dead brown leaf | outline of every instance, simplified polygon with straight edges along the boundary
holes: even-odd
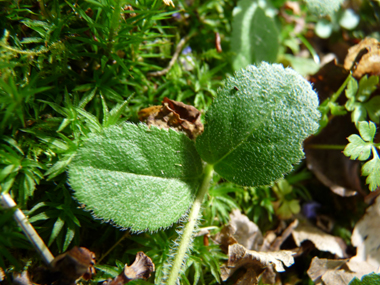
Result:
[[[362,276],[372,272],[379,273],[380,271],[380,239],[379,241],[380,231],[379,223],[380,217],[380,195],[375,199],[375,203],[368,208],[365,215],[362,218],[355,226],[351,239],[353,245],[357,247],[357,255],[348,260],[339,260],[319,259],[316,256],[312,261],[308,273],[310,277],[316,284],[333,285],[348,285],[351,280],[355,277],[361,278]]]
[[[162,103],[162,106],[154,106],[140,110],[138,114],[140,121],[146,122],[148,126],[154,125],[160,128],[168,128],[170,127],[178,131],[184,132],[192,139],[194,139],[203,132],[204,128],[200,120],[201,112],[194,107],[193,106],[184,104],[184,103],[171,100],[165,97]]]
[[[215,241],[221,246],[222,250],[226,253],[228,252],[228,246],[233,244],[238,243],[249,249],[259,250],[263,243],[263,237],[261,232],[256,224],[249,220],[247,216],[243,215],[238,209],[234,209],[230,215],[230,220],[229,225],[225,226],[215,237]]]
[[[73,283],[79,278],[83,277],[86,279],[90,279],[92,274],[95,272],[94,266],[95,262],[95,254],[86,248],[82,247],[76,247],[76,246],[65,253],[58,256],[51,262],[52,271],[59,272],[62,279],[66,280],[68,284]]]
[[[380,220],[380,196],[378,196],[373,205],[369,206],[365,214],[360,221],[356,224],[351,237],[352,245],[357,247],[357,254],[349,261],[347,265],[350,269],[352,271],[364,274],[367,274],[373,271],[375,272],[379,272],[380,266],[380,228],[379,224]]]
[[[362,78],[365,74],[372,75],[380,75],[380,43],[376,39],[372,38],[366,38],[359,43],[348,50],[348,54],[344,62],[344,67],[348,70],[352,70],[354,78]]]
[[[346,257],[346,245],[340,237],[336,237],[326,233],[314,226],[306,222],[302,222],[293,230],[292,235],[295,242],[297,246],[300,246],[303,241],[308,240],[312,242],[318,250],[322,251],[326,251],[334,254],[341,258]]]
[[[280,250],[280,248],[283,242],[290,236],[293,231],[298,225],[299,221],[296,219],[285,228],[286,224],[284,222],[284,225],[280,225],[280,229],[278,229],[274,231],[267,231],[264,237],[264,240],[263,245],[260,250],[263,251],[276,251]]]
[[[321,259],[317,258],[319,257],[314,257],[311,263],[310,267],[307,272],[310,278],[314,281],[316,285],[322,284],[327,285],[347,285],[356,275],[351,272],[347,272],[346,264],[348,259],[341,260]]]
[[[125,265],[123,271],[116,277],[112,280],[103,281],[103,285],[122,285],[127,283],[133,280],[140,279],[148,279],[151,275],[151,273],[155,271],[155,266],[151,259],[143,252],[138,252],[135,259],[134,263],[130,266]]]
[[[222,279],[227,280],[236,271],[241,268],[247,269],[246,274],[249,274],[239,279],[241,283],[234,283],[237,284],[257,284],[258,279],[265,269],[269,267],[273,267],[276,272],[285,272],[284,264],[287,267],[291,266],[294,262],[293,253],[292,251],[284,251],[286,250],[271,252],[260,252],[252,250],[247,250],[244,246],[237,244],[230,245],[228,253],[229,257],[228,263],[222,269]],[[251,283],[243,283],[243,280],[244,280]]]
[[[257,225],[251,221],[250,221],[248,217],[244,215],[238,209],[234,209],[230,215],[230,224],[234,231],[233,235],[237,242],[246,248],[250,250],[258,250],[262,245],[263,241],[263,237],[261,232]]]

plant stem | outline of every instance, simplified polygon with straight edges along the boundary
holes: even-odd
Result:
[[[340,87],[331,97],[331,102],[335,102],[339,97],[343,91],[346,87],[352,76],[351,73],[346,79],[342,85]]]
[[[204,170],[204,175],[202,183],[199,189],[196,197],[188,217],[188,221],[184,229],[180,243],[175,257],[172,266],[169,276],[167,280],[167,285],[175,285],[183,262],[186,252],[188,249],[194,229],[204,197],[207,192],[209,188],[209,183],[212,177],[213,173],[213,165],[207,164]]]
[[[323,144],[310,144],[305,146],[305,149],[319,149],[336,150],[345,150],[343,149],[347,146],[345,145],[341,145]]]

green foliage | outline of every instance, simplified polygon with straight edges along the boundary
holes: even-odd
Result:
[[[337,32],[344,29],[347,30],[354,30],[359,24],[360,20],[360,16],[355,13],[353,9],[347,9],[345,10],[340,10],[332,14],[331,14],[329,18],[323,18],[319,20],[316,24],[315,29],[315,33],[320,37],[325,39],[330,37],[333,32]]]
[[[275,213],[282,219],[287,219],[291,218],[294,214],[298,214],[301,209],[300,205],[299,200],[295,199],[294,194],[293,187],[285,179],[281,179],[273,186],[273,190],[278,197],[278,201],[276,201],[277,207]]]
[[[356,277],[352,280],[350,281],[349,285],[375,285],[380,284],[380,275],[378,274],[372,273],[370,274],[364,275],[360,280]]]
[[[285,69],[280,66],[263,63],[258,67],[251,66],[244,70],[236,72],[235,77],[228,78],[224,87],[218,91],[218,96],[211,106],[206,115],[205,132],[196,140],[196,147],[203,160],[213,165],[216,172],[224,178],[240,185],[252,186],[268,184],[292,169],[292,164],[298,163],[303,156],[301,142],[311,134],[315,132],[318,127],[319,114],[317,110],[318,100],[309,83],[291,69]]]
[[[360,134],[360,136],[353,134],[348,137],[348,143],[344,150],[344,154],[352,159],[358,159],[362,161],[365,161],[369,159],[371,154],[373,156],[371,160],[365,163],[362,167],[362,175],[367,176],[366,182],[369,186],[370,190],[373,191],[380,185],[380,161],[377,150],[379,148],[379,144],[374,143],[374,139],[376,132],[376,125],[372,122],[366,122],[360,121],[357,126]]]
[[[59,252],[65,252],[76,236],[78,242],[80,228],[82,225],[90,222],[88,214],[79,209],[77,203],[72,198],[67,188],[63,185],[58,185],[52,191],[48,191],[32,209],[28,212],[29,220],[35,227],[40,228],[40,233],[43,237],[47,237],[49,234],[48,243],[49,248],[53,243],[55,241],[56,242]]]
[[[0,13],[0,94],[0,181],[1,191],[9,192],[28,215],[35,228],[55,255],[75,245],[88,247],[100,257],[111,248],[123,233],[116,228],[93,219],[74,199],[75,195],[67,185],[67,167],[70,166],[70,175],[77,170],[71,167],[86,162],[79,159],[92,148],[86,144],[96,139],[103,140],[106,133],[123,129],[125,121],[137,122],[137,112],[143,107],[160,104],[164,96],[193,105],[206,112],[214,99],[225,95],[216,92],[227,74],[253,63],[259,64],[261,60],[276,62],[279,49],[286,53],[290,47],[294,55],[286,54],[292,65],[309,74],[315,66],[308,63],[313,59],[299,57],[300,47],[306,45],[314,57],[313,49],[302,36],[306,30],[295,32],[296,21],[286,24],[283,17],[273,17],[283,11],[284,1],[239,1],[235,11],[236,1],[215,0],[197,1],[176,0],[174,8],[165,6],[161,0],[132,1],[104,0],[55,1],[3,1]],[[239,208],[263,229],[272,229],[276,221],[272,202],[279,200],[270,186],[244,187],[228,181],[229,170],[219,168],[221,176],[217,173],[203,205],[203,218],[199,222],[199,227],[215,229],[227,223],[232,209]],[[157,270],[150,280],[131,282],[137,284],[161,283],[164,275],[164,265],[173,255],[173,242],[179,234],[172,228],[168,230],[131,236],[98,265],[98,273],[92,282],[99,282],[118,275],[126,263],[131,264],[137,251],[143,251],[152,258]],[[215,245],[205,246],[202,237],[196,237],[183,268],[182,279],[185,284],[215,284],[219,279],[219,266],[225,258]],[[0,247],[0,267],[6,270],[14,267],[19,270],[31,256],[36,266],[35,255],[11,217],[11,212],[1,210],[0,219]],[[114,211],[107,218],[115,222],[114,215],[144,219],[145,209],[139,201],[135,203],[135,212],[128,215],[121,209],[134,202],[120,197],[123,191],[116,191],[115,184],[132,186],[124,179],[109,182],[113,193],[99,187],[83,188],[83,204],[90,205],[97,202],[100,208]],[[153,202],[165,201],[166,205],[159,210],[151,212],[149,219],[161,223],[160,210],[172,217],[177,205],[172,198],[184,201],[176,216],[162,227],[166,227],[181,217],[193,200],[197,184],[179,183],[183,188],[169,187],[167,177],[153,177],[162,182],[163,196],[157,200],[157,183],[149,182]],[[199,159],[194,143],[179,134],[151,129],[149,135],[157,138],[160,143],[148,142],[154,148],[146,157],[153,167],[183,169],[183,159],[166,155],[175,145],[172,139],[182,146],[189,143],[194,160]],[[138,148],[121,144],[134,132],[129,130],[119,135],[117,142],[106,146],[94,145],[92,150],[114,154],[112,167],[124,161],[127,165],[138,166],[140,161],[137,151],[133,160],[122,160]],[[367,96],[363,102],[355,98],[355,104],[362,104],[373,122],[378,123],[377,101]],[[243,127],[251,116],[246,103],[243,108],[232,109],[234,117],[229,121]],[[150,75],[152,71],[159,71],[167,67],[182,38],[185,44],[168,72],[156,77]],[[78,172],[77,183],[85,183],[89,173],[98,183],[102,175],[97,168]],[[278,76],[264,82],[267,91],[273,86],[288,88]],[[336,26],[348,28],[339,13],[328,23],[334,30]],[[340,114],[346,112],[334,101],[330,101],[327,113]],[[283,131],[278,124],[269,131],[275,135],[259,142],[272,142]],[[140,143],[147,134],[145,127],[128,127],[137,130],[135,136]],[[244,88],[235,84],[231,86],[232,95],[245,93]],[[254,113],[263,119],[261,101],[255,97],[257,107]],[[289,169],[302,155],[297,141],[296,159],[288,162]],[[220,35],[223,52],[216,49],[215,35]],[[306,9],[301,5],[301,15],[297,16],[309,22]],[[292,193],[285,197],[300,200],[295,186]],[[261,168],[260,162],[249,164],[247,169]],[[136,184],[136,191],[143,199],[147,197]],[[278,158],[273,156],[272,164],[263,167],[277,166]],[[212,113],[217,114],[215,106],[206,119],[209,125]],[[201,165],[197,163],[197,178],[201,177]],[[210,149],[218,148],[218,142],[211,141]],[[161,165],[157,164],[157,156],[166,159]],[[299,107],[303,114],[309,115],[308,108]],[[160,141],[166,134],[168,139],[164,147]],[[263,145],[263,152],[271,149],[273,145]],[[279,143],[287,148],[291,140]],[[312,132],[313,127],[305,131],[304,137]],[[287,30],[284,42],[279,40]],[[104,202],[106,196],[112,201],[108,204]],[[115,172],[125,174],[125,168]],[[126,227],[134,223],[129,220]],[[242,131],[236,127],[236,134]],[[366,144],[370,142],[360,138]]]
[[[16,270],[21,270],[22,265],[18,257],[14,256],[12,252],[16,249],[30,249],[32,245],[30,245],[13,219],[13,209],[7,210],[0,209],[0,233],[1,231],[0,240],[0,268],[7,268],[8,263],[6,261],[10,262],[10,264],[14,266]]]
[[[153,127],[149,129],[146,125],[122,124],[124,125],[105,128],[102,134],[93,134],[80,150],[69,166],[69,180],[71,185],[76,192],[75,197],[97,216],[107,220],[111,220],[117,225],[123,227],[130,227],[133,231],[154,230],[169,226],[180,218],[188,208],[197,189],[202,171],[201,161],[195,150],[194,143],[183,134],[178,133],[171,129],[167,131]]]
[[[326,0],[305,0],[306,3],[309,10],[313,13],[320,16],[332,15],[340,6],[343,2],[343,0],[332,0],[334,1]]]
[[[208,194],[209,194],[208,199],[205,203],[204,207],[205,209],[203,214],[204,218],[210,221],[210,225],[218,225],[227,224],[229,220],[229,214],[235,209],[239,208],[239,205],[235,199],[228,194],[232,193],[236,194],[239,193],[243,193],[246,191],[237,185],[232,183],[227,182],[214,185],[209,189]]]
[[[357,124],[358,122],[366,120],[368,114],[370,120],[378,124],[380,121],[380,96],[375,96],[371,97],[372,92],[376,89],[379,82],[379,76],[373,76],[369,77],[366,75],[360,79],[359,84],[357,82],[352,76],[348,83],[346,91],[346,96],[348,100],[345,105],[346,109],[351,112],[351,118],[353,123]]]
[[[20,205],[24,207],[27,201],[33,194],[36,188],[36,184],[38,184],[43,176],[39,169],[44,169],[44,166],[38,162],[25,156],[21,148],[15,140],[9,137],[2,136],[3,142],[7,142],[0,145],[0,189],[4,192],[8,192],[13,188],[13,194],[18,197]]]
[[[279,47],[279,34],[273,18],[266,15],[266,10],[270,10],[266,7],[260,7],[258,1],[240,0],[234,10],[234,16],[232,26],[232,30],[231,49],[235,54],[232,61],[232,65],[235,71],[246,67],[250,64],[258,64],[262,61],[275,62],[276,60]]]
[[[191,255],[187,260],[181,280],[185,284],[221,284],[220,273],[220,265],[222,261],[228,259],[225,255],[221,253],[219,245],[215,244],[211,244],[208,246],[204,245],[204,241],[203,237],[197,237],[194,242],[192,246]]]

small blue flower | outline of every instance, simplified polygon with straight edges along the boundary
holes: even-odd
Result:
[[[177,20],[181,20],[182,18],[181,14],[177,12],[175,13],[174,14],[173,12],[172,17]]]
[[[188,46],[182,50],[182,54],[185,55],[189,54],[193,51],[192,50],[190,46]]]
[[[304,203],[302,207],[302,211],[305,217],[309,219],[311,219],[316,218],[317,213],[317,209],[321,207],[321,206],[318,202],[312,201]]]

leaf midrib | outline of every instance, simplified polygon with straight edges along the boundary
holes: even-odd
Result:
[[[237,145],[230,150],[218,160],[216,161],[218,162],[213,163],[214,166],[218,164],[219,162],[223,161],[224,158],[228,156],[233,152],[241,146],[239,145],[241,145],[246,142],[248,138],[252,135],[254,131],[258,129],[263,123],[260,122],[257,126],[253,127],[253,129],[252,131],[248,133],[249,134],[240,141]],[[269,117],[269,115],[274,108],[273,109],[272,108],[268,114]],[[266,122],[266,120],[262,121],[265,122]]]
[[[102,171],[113,172],[123,173],[128,174],[132,174],[138,176],[143,176],[155,178],[168,179],[185,180],[195,180],[200,179],[200,178],[203,174],[204,173],[200,173],[198,176],[184,177],[164,177],[152,175],[142,174],[135,173],[133,172],[129,172],[117,170],[112,170],[104,168],[100,168],[91,166],[74,166],[74,168],[76,167],[85,168],[89,168]]]

